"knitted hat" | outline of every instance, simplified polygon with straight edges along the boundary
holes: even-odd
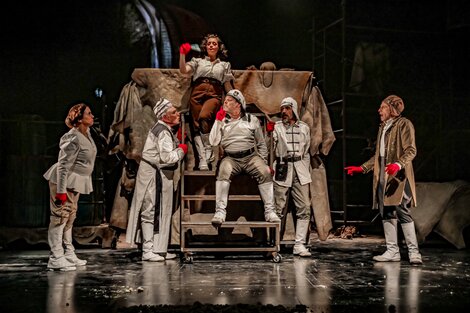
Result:
[[[160,120],[170,107],[172,107],[172,105],[170,101],[164,98],[160,98],[162,99],[158,100],[153,109],[154,112],[158,120]]]
[[[226,96],[230,96],[234,98],[238,103],[240,103],[244,111],[245,109],[246,111],[246,104],[245,99],[243,95],[240,90],[235,89],[231,89],[226,95]]]
[[[390,106],[391,116],[395,117],[400,115],[403,112],[404,108],[404,104],[403,100],[399,97],[395,95],[390,95],[384,99],[383,102]]]
[[[292,110],[297,120],[301,120],[300,119],[298,115],[298,105],[296,101],[296,100],[291,97],[285,97],[281,102],[280,108],[282,109],[283,106],[291,106],[292,108]]]

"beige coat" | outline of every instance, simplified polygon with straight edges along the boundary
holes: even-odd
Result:
[[[412,162],[416,155],[417,151],[415,141],[415,133],[413,124],[407,119],[403,117],[397,117],[385,135],[385,164],[396,163],[400,164],[401,170],[395,176],[391,176],[385,173],[385,178],[386,184],[385,188],[384,203],[385,206],[398,205],[402,202],[403,194],[407,180],[410,185],[412,197],[412,206],[416,206],[416,194],[415,181]],[[378,208],[377,200],[375,196],[379,181],[380,170],[379,151],[380,140],[384,126],[383,122],[379,129],[377,138],[376,151],[375,155],[369,160],[361,165],[365,173],[373,170],[373,208],[376,209]]]

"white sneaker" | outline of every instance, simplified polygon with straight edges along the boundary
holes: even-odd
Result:
[[[224,221],[225,223],[225,214],[223,212],[217,211],[216,212],[213,217],[211,221],[211,223],[215,226],[220,226]]]
[[[381,255],[378,255],[373,257],[373,260],[379,262],[398,262],[401,260],[400,253],[398,252],[393,252],[389,250],[388,250]]]
[[[87,264],[87,260],[81,259],[78,258],[74,252],[73,254],[67,255],[65,255],[66,260],[75,265],[76,266],[83,266]]]
[[[76,270],[74,263],[69,262],[63,255],[61,258],[55,259],[50,257],[48,262],[47,269],[53,271],[53,270],[66,271],[72,271]]]
[[[168,260],[177,258],[177,255],[175,254],[170,253],[166,253],[165,259]]]
[[[295,244],[293,250],[293,254],[296,255],[303,257],[309,257],[312,255],[310,251],[306,248],[304,244],[300,243],[299,244]]]
[[[423,264],[422,258],[420,253],[410,253],[409,256],[409,260],[410,264],[415,265],[419,265]]]
[[[265,220],[268,222],[274,223],[278,223],[282,221],[280,219],[275,212],[270,212],[265,214]]]
[[[147,253],[143,253],[142,257],[142,261],[157,262],[166,260],[165,259],[165,258],[159,255],[152,252],[145,252]]]

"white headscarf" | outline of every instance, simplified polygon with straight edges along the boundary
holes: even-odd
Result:
[[[291,97],[285,97],[281,102],[281,106],[280,104],[281,109],[283,106],[291,106],[292,108],[292,110],[295,116],[298,121],[300,120],[298,113],[298,105],[296,101],[296,100]]]

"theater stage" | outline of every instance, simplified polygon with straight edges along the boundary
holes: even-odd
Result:
[[[350,239],[332,239],[325,242],[311,241],[313,258],[299,258],[290,255],[289,247],[284,247],[282,263],[275,263],[259,254],[215,256],[207,255],[195,255],[193,264],[184,264],[177,260],[169,260],[162,263],[141,262],[136,250],[119,247],[114,250],[88,246],[77,249],[79,256],[88,260],[87,265],[72,272],[46,272],[48,253],[47,247],[36,247],[19,250],[6,249],[0,250],[0,312],[187,312],[192,308],[194,312],[419,312],[465,312],[470,306],[470,253],[468,249],[458,250],[438,239],[428,241],[422,248],[424,266],[412,266],[408,263],[406,253],[402,249],[402,261],[394,263],[374,263],[371,257],[384,249],[383,237],[366,237]],[[240,302],[249,306],[206,306],[205,304],[234,305]],[[151,305],[156,307],[133,307],[140,305]],[[189,305],[182,308],[175,305]]]

